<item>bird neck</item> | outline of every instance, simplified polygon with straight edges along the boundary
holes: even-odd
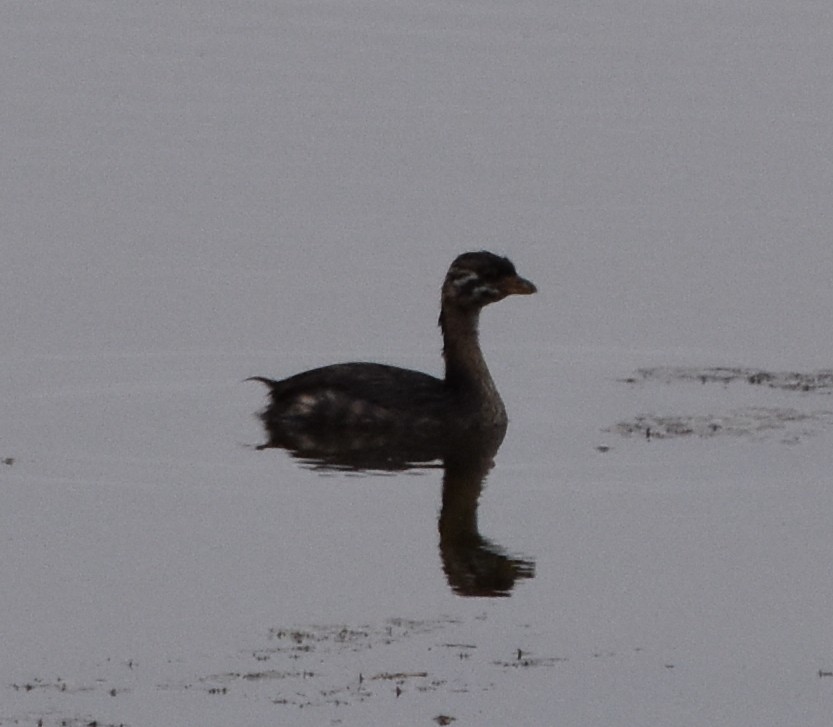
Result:
[[[444,344],[443,355],[445,362],[445,383],[465,396],[470,397],[484,417],[496,422],[502,422],[506,420],[505,408],[492,378],[480,348],[478,332],[479,316],[480,309],[464,310],[451,306],[444,306],[440,318]]]

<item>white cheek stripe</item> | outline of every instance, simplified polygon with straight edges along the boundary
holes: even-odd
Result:
[[[456,276],[452,280],[452,284],[454,287],[459,289],[471,281],[477,279],[478,275],[473,272],[466,272]]]
[[[498,290],[495,288],[488,285],[477,286],[473,291],[473,296],[476,298],[490,297],[494,297],[498,295]]]

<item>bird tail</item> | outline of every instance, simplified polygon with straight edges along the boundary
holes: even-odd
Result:
[[[272,379],[256,376],[251,377],[247,377],[244,381],[256,381],[262,383],[271,388],[273,388],[278,382]]]

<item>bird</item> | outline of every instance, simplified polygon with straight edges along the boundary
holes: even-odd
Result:
[[[444,436],[448,434],[506,427],[507,419],[506,409],[489,371],[480,347],[478,335],[480,311],[486,306],[512,295],[529,295],[538,291],[535,285],[519,275],[510,259],[486,251],[465,252],[454,259],[442,284],[439,323],[443,339],[444,377],[440,378],[421,372],[385,364],[366,362],[339,363],[309,370],[280,380],[257,376],[247,379],[264,383],[269,388],[269,402],[259,416],[269,432],[376,432]]]

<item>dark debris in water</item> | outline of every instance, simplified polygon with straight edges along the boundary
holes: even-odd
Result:
[[[746,383],[752,385],[790,391],[823,393],[828,394],[833,393],[833,370],[822,370],[811,372],[776,372],[744,367],[655,367],[638,369],[634,375],[622,380],[632,384],[647,382],[670,383],[691,382],[706,384],[718,384],[727,385],[735,383]]]
[[[803,412],[792,408],[748,407],[723,414],[699,415],[668,415],[641,414],[631,420],[618,423],[606,431],[629,437],[640,437],[648,440],[687,437],[708,438],[718,436],[729,436],[759,438],[779,437],[782,443],[795,444],[807,437],[817,434],[819,430],[833,425],[833,412],[827,411]]]
[[[71,684],[60,677],[47,680],[39,678],[35,678],[24,682],[10,684],[14,691],[30,692],[37,691],[54,691],[64,693],[76,693],[93,691],[95,687],[82,684],[81,685]]]
[[[252,688],[257,688],[269,694],[271,703],[301,708],[327,705],[340,706],[359,703],[387,694],[399,697],[408,694],[428,693],[450,688],[446,677],[424,669],[402,668],[382,668],[367,672],[357,671],[354,666],[357,653],[373,650],[375,655],[381,655],[400,644],[426,638],[430,643],[426,650],[445,644],[433,644],[434,635],[456,626],[460,621],[452,618],[417,620],[394,618],[377,625],[315,625],[300,627],[275,627],[268,631],[268,643],[261,648],[244,656],[244,661],[253,660],[250,669],[240,669],[201,677],[194,682],[166,686],[186,690],[194,688],[216,695],[243,694],[253,696]]]
[[[68,705],[75,705],[80,695],[106,695],[108,699],[117,697],[133,690],[125,685],[115,686],[102,676],[82,678],[67,675],[46,678],[35,676],[25,680],[17,681],[7,685],[10,690],[25,698],[25,703],[36,705],[43,705],[44,694],[48,704],[59,704],[63,701]],[[6,719],[0,716],[0,727],[8,725],[32,725],[32,727],[128,727],[124,723],[101,720],[89,715],[79,715],[73,706],[64,713],[50,707],[43,717],[34,716],[31,711],[24,717],[16,716]],[[131,671],[136,664],[132,659],[120,665]]]
[[[740,436],[756,439],[778,438],[782,443],[795,444],[833,425],[833,412],[800,410],[793,407],[774,407],[750,406],[716,414],[641,414],[630,420],[620,422],[604,431],[631,437],[640,437],[646,440],[658,440],[684,437],[709,438],[720,436]],[[833,370],[822,370],[811,372],[781,372],[741,367],[653,367],[640,369],[622,381],[629,384],[716,384],[726,387],[737,383],[789,392],[833,394]]]
[[[33,720],[13,718],[10,722],[0,719],[0,727],[7,725],[31,725],[34,727],[128,727],[125,723],[117,722],[119,723],[98,720],[87,717],[57,717],[52,719],[38,718]]]
[[[503,660],[497,660],[492,663],[505,669],[518,668],[552,667],[557,664],[566,662],[568,660],[563,657],[536,657],[528,656],[521,659]]]
[[[110,678],[95,677],[88,682],[33,677],[8,685],[27,706],[25,713],[7,719],[0,716],[0,726],[24,724],[45,727],[118,727],[77,713],[79,692],[91,688],[115,697],[138,688],[151,700],[154,692],[166,692],[166,701],[178,694],[225,704],[224,708],[234,708],[245,702],[259,702],[271,715],[276,705],[291,709],[342,708],[377,700],[413,705],[416,699],[425,705],[457,699],[498,688],[502,677],[532,673],[540,668],[561,669],[602,656],[633,665],[635,659],[657,661],[639,648],[619,656],[613,652],[551,655],[534,653],[524,643],[495,660],[490,639],[481,644],[472,635],[470,622],[448,617],[420,620],[396,618],[358,625],[317,625],[274,627],[265,634],[261,648],[244,650],[221,657],[218,671],[176,676],[159,682],[158,667],[140,670],[135,661],[107,661],[106,667],[121,667],[121,684],[114,685]],[[457,719],[446,712],[432,712],[435,724],[450,725]],[[49,706],[48,719],[32,719],[32,710],[41,706],[45,697]],[[133,679],[144,670],[152,681],[137,686]],[[487,619],[485,613],[474,618],[475,622]],[[328,712],[322,711],[322,725]],[[281,724],[287,719],[275,716]]]
[[[448,715],[441,714],[436,716],[433,721],[442,727],[449,725],[456,720],[456,718]]]
[[[536,655],[521,647],[503,659],[496,660],[473,641],[449,639],[463,623],[453,617],[424,620],[392,619],[379,624],[289,627],[272,628],[269,633],[269,643],[256,652],[242,655],[247,660],[255,658],[252,671],[240,670],[206,676],[196,682],[180,684],[179,689],[197,688],[223,694],[253,697],[260,693],[273,703],[298,708],[355,705],[379,698],[410,699],[427,694],[461,695],[495,688],[497,674],[511,671],[564,666],[570,660],[565,656]],[[434,719],[438,724],[449,724],[455,718],[441,714]],[[364,664],[365,670],[357,670],[356,663]],[[356,652],[366,652],[358,662]]]

